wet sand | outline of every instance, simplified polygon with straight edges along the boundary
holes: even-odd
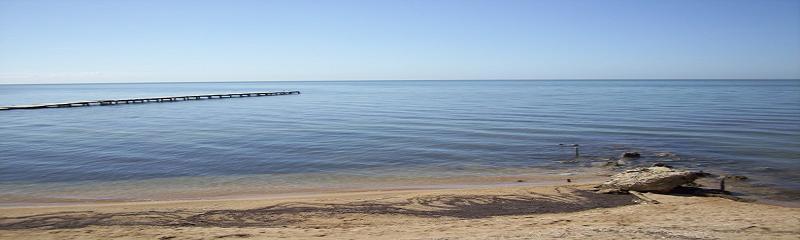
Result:
[[[593,184],[568,185],[564,183],[550,186],[502,186],[479,188],[404,190],[389,190],[207,200],[88,204],[64,206],[8,207],[0,208],[0,239],[274,239],[278,238],[299,239],[321,238],[338,239],[614,239],[623,238],[646,239],[798,239],[800,235],[800,209],[755,203],[738,202],[719,198],[645,194],[662,204],[641,204],[631,195],[603,195],[588,191]]]
[[[191,200],[261,198],[351,192],[358,192],[388,190],[459,189],[507,186],[548,186],[566,183],[566,179],[571,179],[574,184],[604,181],[614,170],[603,168],[579,168],[567,170],[560,170],[529,168],[522,169],[503,169],[493,175],[461,175],[449,176],[445,174],[435,177],[406,176],[384,177],[326,174],[298,174],[290,176],[284,175],[289,181],[259,175],[218,177],[211,179],[204,177],[169,178],[134,181],[61,183],[44,188],[26,191],[0,192],[0,207],[49,206],[97,203]]]

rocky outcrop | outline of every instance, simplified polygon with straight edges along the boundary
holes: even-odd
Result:
[[[652,167],[664,167],[671,168],[673,167],[664,163],[658,162],[651,164]]]
[[[673,153],[669,152],[657,152],[659,153],[655,153],[654,156],[660,158],[673,158],[678,156]]]
[[[637,158],[641,157],[641,154],[638,152],[625,152],[621,154],[620,158],[624,158],[623,159],[627,158],[631,159],[632,158]]]
[[[691,183],[698,178],[707,176],[708,174],[701,172],[679,170],[666,167],[657,166],[655,167],[639,168],[626,171],[612,176],[610,180],[596,187],[599,192],[608,193],[633,191],[646,192],[666,193],[679,186],[686,184]]]

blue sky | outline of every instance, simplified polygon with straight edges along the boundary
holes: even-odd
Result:
[[[0,83],[139,82],[194,81],[341,80],[422,79],[583,79],[746,78],[751,79],[800,78],[800,0],[783,0],[596,1],[448,1],[444,0],[394,1],[294,0],[290,1],[246,0],[217,1],[143,0],[86,1],[82,0],[0,0]]]

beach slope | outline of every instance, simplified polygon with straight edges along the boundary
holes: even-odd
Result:
[[[374,191],[240,199],[125,203],[38,207],[11,207],[0,209],[0,239],[274,239],[278,238],[295,239],[507,239],[660,239],[800,239],[800,209],[762,204],[738,202],[719,198],[645,194],[661,204],[645,204],[630,195],[597,194],[589,191],[590,185],[566,186],[521,186],[474,189]]]

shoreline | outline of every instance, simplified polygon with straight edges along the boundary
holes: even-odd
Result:
[[[471,189],[482,189],[508,187],[516,187],[557,186],[577,184],[600,184],[611,172],[592,169],[589,171],[574,171],[567,174],[544,174],[534,173],[500,176],[469,176],[434,178],[424,178],[413,182],[405,181],[394,182],[390,185],[378,185],[370,187],[334,187],[330,188],[322,187],[300,187],[283,189],[276,191],[259,191],[255,189],[248,189],[232,193],[218,193],[211,190],[203,191],[198,194],[176,195],[162,195],[147,199],[113,199],[49,198],[45,197],[24,199],[27,201],[9,201],[10,197],[0,198],[0,209],[24,208],[97,205],[112,204],[126,204],[170,202],[216,201],[281,198],[286,197],[313,196],[332,194],[381,192],[388,191],[415,191],[438,190]],[[425,181],[430,181],[426,183],[418,184]],[[570,182],[565,181],[570,178]]]
[[[88,204],[65,206],[7,207],[0,210],[0,239],[26,238],[31,239],[58,239],[69,238],[92,239],[124,238],[175,239],[252,238],[311,238],[315,237],[369,239],[428,239],[435,237],[466,239],[505,238],[515,239],[540,238],[582,238],[611,239],[622,234],[640,238],[708,238],[745,239],[750,238],[795,239],[800,232],[800,209],[756,203],[737,202],[721,198],[665,195],[647,193],[648,197],[658,200],[661,204],[634,203],[629,195],[596,194],[586,191],[593,185],[584,183],[543,186],[501,186],[478,188],[387,190],[246,198]]]
[[[368,176],[325,174],[283,175],[279,176],[259,175],[229,176],[211,178],[199,177],[154,179],[131,181],[57,183],[37,189],[21,191],[9,184],[0,188],[12,190],[17,192],[8,191],[0,195],[0,209],[13,206],[67,205],[100,203],[115,203],[194,200],[249,198],[255,198],[279,195],[314,194],[392,190],[458,189],[465,188],[480,188],[510,186],[543,186],[567,184],[569,178],[574,184],[585,183],[598,183],[614,172],[610,169],[598,168],[578,168],[567,170],[559,170],[532,168],[521,171],[480,175],[424,176]]]
[[[0,239],[272,239],[277,238],[300,239],[319,238],[348,239],[617,239],[622,236],[639,239],[752,239],[756,238],[795,239],[800,233],[800,202],[771,202],[760,199],[756,202],[740,202],[722,198],[644,193],[644,198],[631,195],[601,194],[590,190],[620,169],[604,168],[577,168],[569,171],[550,171],[527,169],[509,174],[474,176],[449,175],[432,178],[378,178],[328,177],[323,180],[340,184],[330,189],[320,185],[303,188],[251,188],[222,185],[228,191],[220,191],[216,188],[202,188],[209,183],[197,183],[199,179],[162,179],[149,182],[115,183],[93,191],[101,192],[113,189],[109,194],[124,192],[130,187],[154,186],[151,195],[162,198],[149,200],[90,199],[66,201],[1,203],[12,199],[0,197]],[[738,198],[746,191],[754,197],[774,190],[757,188],[755,183],[744,181],[731,181],[726,185]],[[182,199],[185,189],[174,189],[175,185],[198,190],[202,194]],[[695,182],[707,188],[716,188],[716,179],[708,178]],[[266,185],[267,179],[249,176],[246,181]],[[98,187],[91,185],[64,191]],[[196,183],[192,187],[180,183]],[[641,199],[655,200],[656,204]]]
[[[312,176],[313,180],[305,182],[270,184],[271,179],[256,175],[246,176],[233,176],[236,180],[247,179],[246,181],[221,181],[217,179],[192,178],[180,179],[155,179],[129,182],[65,183],[48,187],[62,192],[29,193],[7,192],[0,194],[0,209],[38,207],[76,206],[100,204],[119,204],[222,200],[259,199],[344,193],[356,193],[382,191],[423,191],[427,190],[478,189],[513,187],[557,186],[581,184],[599,184],[620,169],[594,167],[556,170],[533,168],[507,174],[483,175],[461,175],[434,177],[370,177],[347,175],[319,175],[328,177],[320,180],[318,176]],[[800,208],[797,192],[783,190],[779,188],[764,186],[751,180],[727,182],[728,189],[740,197],[753,200],[763,204]],[[719,182],[715,179],[703,178],[696,181],[707,188],[717,188]],[[305,176],[299,175],[288,178],[293,179],[301,179]],[[13,185],[5,185],[1,189],[12,189]],[[334,184],[319,184],[326,181]]]

